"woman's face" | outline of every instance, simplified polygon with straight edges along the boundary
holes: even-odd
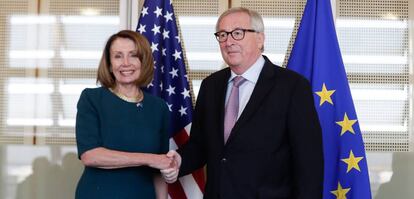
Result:
[[[135,81],[139,78],[140,74],[141,66],[141,61],[139,60],[135,44],[132,40],[125,38],[117,38],[112,44],[110,50],[110,56],[111,68],[116,80],[116,85],[128,85],[132,84],[135,85]]]

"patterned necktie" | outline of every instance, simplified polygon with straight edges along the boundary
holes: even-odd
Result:
[[[241,76],[236,76],[233,80],[233,84],[227,104],[225,108],[224,129],[224,142],[226,143],[229,136],[233,127],[234,126],[237,119],[239,106],[239,86],[243,84],[246,80]]]

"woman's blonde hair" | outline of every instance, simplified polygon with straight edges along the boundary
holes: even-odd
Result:
[[[134,42],[139,60],[140,60],[141,64],[140,76],[135,82],[136,86],[142,87],[146,86],[152,81],[154,72],[154,63],[151,49],[149,44],[146,38],[140,34],[136,32],[128,30],[122,30],[115,34],[110,37],[106,43],[99,65],[97,75],[97,83],[100,83],[103,87],[110,88],[114,88],[116,84],[115,77],[111,70],[110,53],[111,47],[113,43],[116,39],[121,38],[129,39]]]

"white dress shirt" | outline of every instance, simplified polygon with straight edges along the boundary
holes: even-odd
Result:
[[[258,79],[265,62],[264,58],[261,55],[256,61],[248,70],[244,72],[244,73],[240,75],[247,80],[247,81],[242,84],[239,88],[239,110],[237,118],[238,119],[246,106],[250,98]],[[231,75],[228,81],[226,96],[225,102],[227,103],[233,84],[233,79],[238,75],[231,71]]]

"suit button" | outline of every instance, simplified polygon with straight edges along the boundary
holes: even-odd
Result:
[[[227,161],[227,159],[226,158],[222,158],[221,161],[222,163],[226,163]]]

